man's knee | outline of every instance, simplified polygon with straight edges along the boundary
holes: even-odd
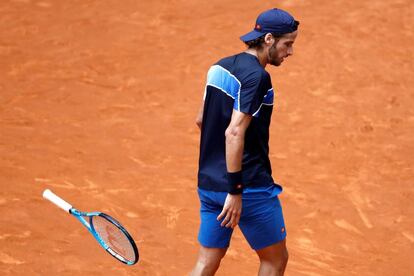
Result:
[[[198,260],[193,271],[192,276],[203,276],[214,275],[217,270],[218,269],[220,264],[220,259],[219,261],[215,260]]]
[[[282,258],[281,262],[282,262],[280,267],[278,268],[279,270],[280,275],[284,275],[285,270],[288,262],[289,256],[289,254],[287,248],[285,248],[284,252],[283,250]]]
[[[282,260],[285,265],[288,261],[289,257],[289,253],[286,247],[283,251],[282,256]]]
[[[203,276],[212,275],[216,272],[219,267],[221,260],[224,256],[226,252],[226,249],[210,248],[201,247],[201,250],[200,250],[198,259],[194,269],[191,275],[196,276]]]
[[[262,275],[283,275],[285,269],[289,258],[289,254],[286,246],[285,241],[282,242],[257,251],[260,260],[261,266],[260,264],[261,270],[265,273]]]
[[[276,254],[272,256],[268,256],[260,258],[261,265],[262,264],[264,264],[273,268],[277,270],[283,269],[286,265],[288,261],[289,257],[288,251],[286,250],[285,250],[279,254]]]
[[[287,249],[285,246],[285,248],[281,250],[280,254],[275,254],[274,258],[273,258],[272,262],[274,266],[277,270],[284,270],[284,269],[286,266],[289,258],[289,254]]]
[[[282,251],[284,252],[280,252],[280,254],[276,254],[272,256],[268,256],[268,258],[260,258],[260,262],[259,275],[272,275],[283,276],[286,268],[289,256],[287,250]]]

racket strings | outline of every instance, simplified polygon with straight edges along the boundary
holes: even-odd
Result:
[[[130,241],[123,231],[111,222],[105,218],[100,216],[94,216],[92,221],[94,228],[96,232],[103,241],[115,252],[127,260],[132,262],[136,258],[134,249]]]

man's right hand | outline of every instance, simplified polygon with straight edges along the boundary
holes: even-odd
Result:
[[[228,194],[225,201],[222,212],[221,212],[217,218],[217,220],[219,220],[223,219],[222,223],[221,221],[221,226],[224,226],[228,228],[230,227],[234,229],[237,225],[239,222],[241,214],[242,208],[242,194],[232,195],[234,194]]]

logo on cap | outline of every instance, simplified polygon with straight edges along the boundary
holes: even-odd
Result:
[[[256,29],[257,30],[261,30],[261,25],[260,24],[256,24],[255,30]]]

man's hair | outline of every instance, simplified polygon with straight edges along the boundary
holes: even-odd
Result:
[[[255,49],[259,50],[262,48],[266,34],[264,35],[259,37],[253,40],[247,41],[245,43],[248,47],[250,49]],[[274,33],[271,33],[272,36],[277,39],[282,37],[283,35],[278,34]]]

